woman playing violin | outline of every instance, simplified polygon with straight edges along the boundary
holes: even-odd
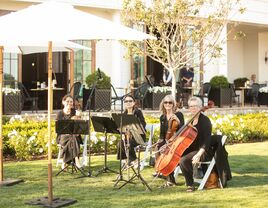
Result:
[[[193,171],[193,165],[197,165],[199,161],[203,161],[206,159],[207,155],[206,151],[207,151],[210,145],[211,138],[211,134],[212,126],[210,121],[209,118],[202,113],[199,113],[194,119],[191,123],[193,127],[195,127],[197,131],[197,135],[195,139],[191,145],[186,149],[181,158],[180,163],[180,167],[183,174],[185,178],[187,188],[186,192],[191,192],[195,190],[194,186]],[[202,100],[197,97],[193,97],[189,99],[188,104],[190,111],[190,113],[194,116],[202,107]]]
[[[130,95],[126,95],[124,99],[124,107],[125,109],[124,114],[129,114],[133,115],[138,118],[140,122],[144,128],[145,130],[146,124],[142,111],[136,107],[134,97]],[[135,140],[130,133],[126,133],[125,137],[129,136],[129,163],[130,163],[134,162],[137,158],[134,148],[138,146],[137,142]],[[126,159],[127,159],[126,151],[125,149],[127,148],[122,148],[121,151],[121,159],[125,160]],[[120,159],[120,147],[120,143],[118,144],[117,153],[117,159]],[[126,139],[125,141],[125,145],[122,141],[121,145],[123,145],[121,147],[126,147],[127,143]],[[144,134],[140,136],[143,138],[144,142],[146,138],[146,135]]]
[[[184,117],[182,113],[178,111],[176,113],[176,104],[175,100],[172,95],[166,95],[160,104],[160,110],[162,114],[160,117],[160,136],[158,142],[158,147],[157,145],[158,150],[164,145],[168,142],[168,141],[176,132],[178,130],[184,125]],[[169,175],[168,175],[166,184],[163,186],[171,186],[175,184],[176,184],[173,172]],[[156,155],[156,160],[158,157],[158,155]]]

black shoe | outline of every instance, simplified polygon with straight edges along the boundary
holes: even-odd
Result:
[[[194,192],[195,191],[195,187],[193,186],[188,186],[186,190],[186,192]]]

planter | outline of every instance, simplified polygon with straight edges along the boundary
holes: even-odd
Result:
[[[230,88],[214,88],[210,90],[208,97],[208,99],[213,101],[215,105],[219,107],[223,107],[223,106],[227,105],[231,107],[232,105],[232,89]]]
[[[263,105],[267,105],[268,107],[268,93],[259,93],[258,96],[258,106]]]
[[[111,108],[111,90],[109,89],[96,89],[94,92],[90,101],[90,109],[93,110],[105,110],[109,111]],[[91,92],[91,89],[87,89],[83,88],[83,109],[86,110],[86,108],[87,102]]]
[[[7,95],[3,95],[3,114],[20,114],[21,112],[21,94],[11,94]]]
[[[170,94],[170,92],[161,93],[157,92],[158,93],[147,93],[147,94],[144,101],[144,108],[151,108],[153,110],[158,110],[159,108],[159,106],[162,100],[166,95]]]

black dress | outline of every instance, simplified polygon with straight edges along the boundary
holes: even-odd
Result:
[[[63,158],[63,162],[66,163],[71,162],[73,158],[78,157],[80,152],[80,148],[79,145],[82,144],[82,140],[80,134],[79,136],[75,135],[65,134],[58,134],[56,139],[57,143],[61,145],[61,157]],[[57,115],[56,120],[70,120],[76,114],[72,110],[70,114],[65,114],[62,109],[61,111],[59,111]]]
[[[130,162],[136,160],[137,158],[136,153],[134,148],[138,146],[138,145],[136,141],[132,136],[129,140],[129,160]],[[146,124],[143,114],[141,110],[137,108],[135,108],[133,112],[133,115],[137,117],[144,128],[145,130]],[[127,159],[127,157],[126,153],[125,148],[127,144],[122,141],[121,144],[121,159]],[[120,142],[118,143],[117,152],[117,158],[119,161],[120,157]],[[146,139],[146,135],[144,134],[140,136],[142,137],[145,142]],[[124,114],[127,114],[127,111],[125,111]]]

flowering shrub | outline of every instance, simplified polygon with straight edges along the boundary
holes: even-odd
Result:
[[[148,88],[149,92],[158,93],[162,93],[171,92],[172,90],[172,88],[168,86],[161,87],[157,86],[156,86],[152,88],[150,86],[149,90]]]
[[[17,159],[30,159],[35,156],[46,155],[48,150],[47,145],[48,141],[46,115],[40,115],[33,119],[26,116],[25,117],[19,116],[15,116],[10,119],[10,121],[3,125],[4,155],[13,155],[17,157]],[[227,135],[227,143],[238,143],[247,142],[262,141],[268,138],[268,113],[263,112],[261,113],[250,113],[242,115],[234,115],[230,114],[222,115],[212,114],[210,117],[213,129],[213,134]],[[94,132],[92,125],[90,141],[91,153],[100,153],[104,151],[104,140],[105,138],[103,133]],[[107,140],[108,142],[108,153],[116,153],[118,140],[120,139],[120,135],[116,134],[108,134]],[[56,134],[55,132],[54,123],[52,123],[52,152],[55,157],[58,152],[56,141]],[[159,119],[158,114],[154,116],[146,116],[145,118],[147,123],[159,123]],[[154,129],[153,143],[158,141],[160,128]],[[147,132],[147,139],[149,136],[149,132]],[[187,122],[187,115],[185,119]]]
[[[268,86],[264,87],[261,87],[259,90],[259,92],[264,93],[268,93]]]
[[[2,90],[3,94],[8,95],[15,95],[20,93],[20,90],[19,89],[7,88],[2,88]]]

